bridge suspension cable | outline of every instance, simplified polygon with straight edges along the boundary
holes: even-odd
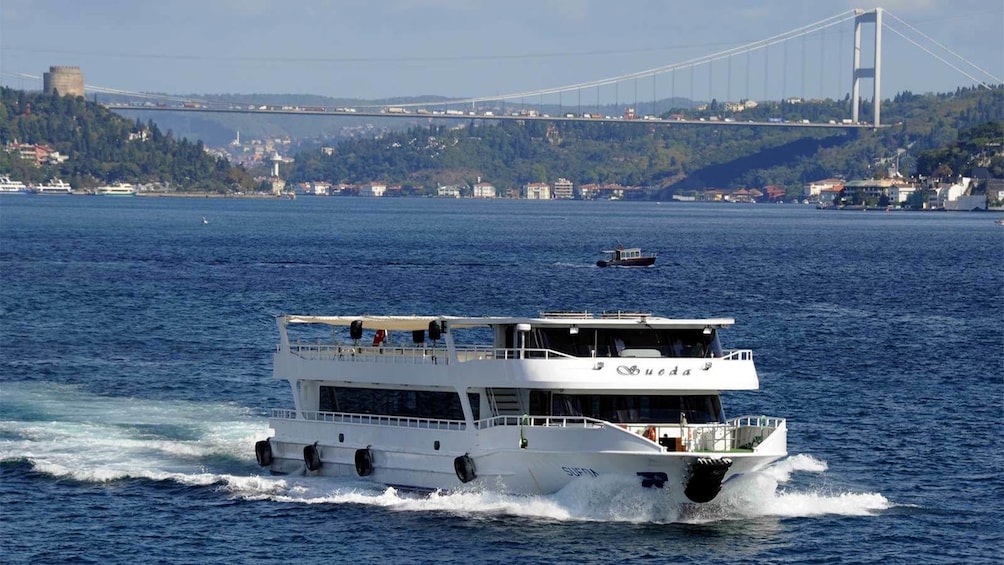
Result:
[[[993,75],[950,49],[891,13],[887,11],[884,13],[911,30],[971,67],[984,75],[990,79],[995,83],[999,84],[1003,82],[1000,78]],[[909,42],[970,79],[989,89],[991,86],[985,82],[973,76],[917,42],[900,31],[890,26],[886,22],[885,27]]]
[[[855,17],[855,12],[851,10],[771,37],[681,62],[603,79],[563,86],[491,96],[466,98],[432,103],[418,103],[399,106],[432,106],[462,104],[475,104],[483,102],[510,100],[514,99],[548,95],[604,86],[632,80],[651,77],[718,61],[739,54],[751,52],[766,48],[772,45],[814,33],[850,20]]]

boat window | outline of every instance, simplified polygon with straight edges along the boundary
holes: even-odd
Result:
[[[617,423],[677,423],[683,414],[689,423],[706,423],[725,422],[718,395],[615,395],[569,394],[551,393],[550,412],[546,415],[559,416],[584,416]],[[541,391],[540,393],[532,392],[530,396],[532,414],[539,414],[536,409],[545,407],[544,401],[548,392]]]
[[[617,329],[581,327],[574,335],[567,327],[549,328],[535,328],[527,334],[526,348],[531,349],[548,349],[576,357],[589,357],[593,355],[604,357],[631,356],[636,357],[720,357],[722,353],[716,330],[710,335],[704,335],[703,329]],[[521,344],[516,342],[512,326],[507,326],[502,334],[502,346],[509,348],[518,348]]]
[[[473,419],[474,421],[480,420],[480,393],[468,393],[468,400],[472,411]]]
[[[459,394],[452,391],[427,391],[320,386],[319,410],[334,412],[434,419],[464,420]]]

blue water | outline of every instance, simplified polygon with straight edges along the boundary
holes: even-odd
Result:
[[[7,197],[0,200],[0,556],[3,563],[235,563],[239,562],[556,563],[1001,563],[1004,534],[1004,232],[987,213],[838,212],[791,206],[333,198],[255,200],[64,197]],[[749,413],[788,417],[790,458],[727,489],[713,504],[680,512],[659,491],[611,478],[574,484],[551,497],[516,497],[467,490],[421,497],[352,480],[264,476],[254,460],[253,443],[267,434],[267,409],[290,406],[289,390],[270,378],[276,314],[531,314],[551,310],[645,310],[677,317],[733,316],[738,324],[723,335],[725,345],[754,349],[763,389],[724,396],[729,417]],[[593,262],[617,241],[660,253],[657,265],[647,269],[599,269]]]

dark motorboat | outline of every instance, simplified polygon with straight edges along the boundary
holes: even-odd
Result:
[[[597,267],[617,266],[626,267],[640,267],[653,265],[656,260],[656,254],[644,254],[640,248],[626,248],[619,244],[615,250],[606,250],[602,252],[606,257],[596,262]]]

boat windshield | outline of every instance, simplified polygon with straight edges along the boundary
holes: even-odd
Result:
[[[644,356],[665,357],[722,357],[722,351],[717,332],[706,334],[700,329],[630,329],[582,328],[573,333],[567,328],[535,328],[528,333],[526,347],[533,349],[547,349],[577,357],[607,357],[632,356],[632,352],[645,352]],[[503,346],[510,349],[519,346],[514,340],[514,327],[508,326],[505,333]]]

